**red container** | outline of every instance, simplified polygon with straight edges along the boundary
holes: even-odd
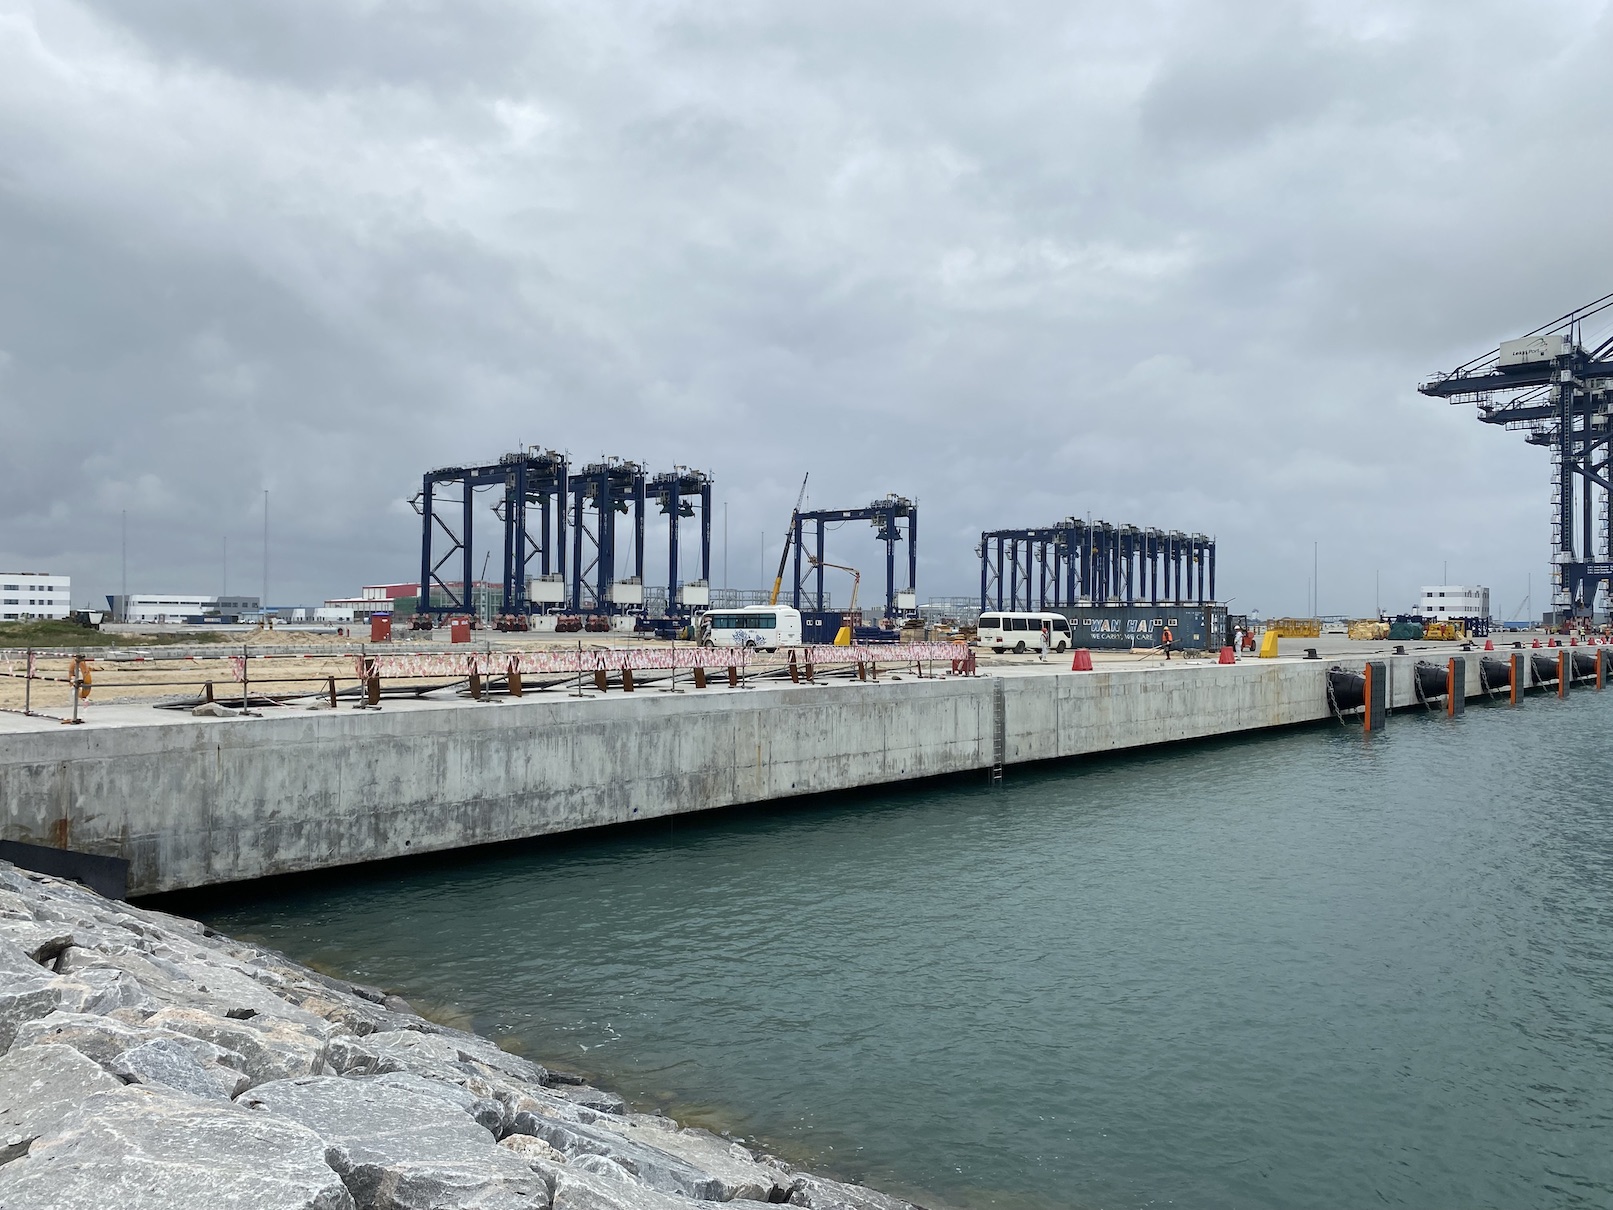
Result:
[[[375,643],[389,641],[391,632],[391,620],[390,615],[375,614],[370,618],[370,642]]]
[[[450,642],[456,644],[470,642],[470,623],[465,620],[453,620],[450,625]]]

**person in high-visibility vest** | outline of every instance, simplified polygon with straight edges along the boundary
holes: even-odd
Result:
[[[1166,659],[1169,661],[1171,657],[1173,638],[1173,633],[1168,626],[1163,629],[1162,636],[1162,644]]]

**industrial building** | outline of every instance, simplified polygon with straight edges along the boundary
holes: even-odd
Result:
[[[175,593],[119,594],[106,596],[113,621],[140,624],[196,624],[203,623],[227,624],[260,614],[260,599],[255,596],[229,596]]]
[[[42,572],[0,572],[0,621],[64,619],[70,614],[71,577]]]
[[[1457,620],[1484,620],[1490,618],[1490,589],[1483,587],[1456,585],[1423,586],[1418,612],[1423,618],[1440,621]]]
[[[420,585],[412,583],[400,584],[368,585],[362,587],[358,596],[326,599],[322,608],[312,611],[313,616],[308,620],[333,621],[367,620],[376,614],[389,616],[397,612],[410,612]]]

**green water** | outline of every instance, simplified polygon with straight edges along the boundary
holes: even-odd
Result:
[[[1328,728],[1010,773],[996,791],[972,780],[749,811],[270,888],[202,912],[213,924],[441,1008],[459,1007],[472,1025],[649,1105],[693,1116],[841,1177],[955,1206],[1608,1206],[1613,1203],[1613,785],[1613,693],[1473,710],[1463,719],[1398,716],[1382,736]]]

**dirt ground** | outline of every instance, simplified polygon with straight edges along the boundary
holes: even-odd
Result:
[[[219,697],[237,696],[241,693],[226,652],[215,656],[177,658],[158,655],[133,661],[107,652],[88,657],[91,684],[89,698],[81,700],[81,710],[92,709],[95,703],[198,698],[211,680]],[[325,678],[335,676],[338,690],[357,684],[352,653],[333,654],[329,657],[271,657],[251,660],[252,691],[273,694],[313,693],[326,684]],[[35,676],[55,679],[34,681],[31,685],[31,709],[57,714],[71,711],[71,685],[67,683],[71,660],[65,657],[49,658],[36,659]],[[13,674],[0,677],[0,708],[20,710],[24,705],[25,694],[30,688],[23,679],[24,661],[23,653],[0,652],[0,672]]]

